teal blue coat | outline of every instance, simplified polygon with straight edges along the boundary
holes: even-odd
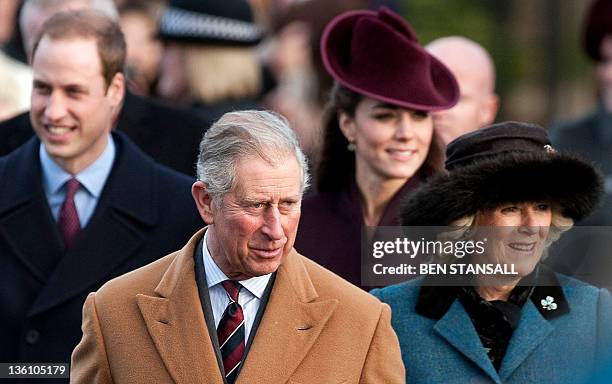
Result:
[[[612,346],[612,298],[609,292],[564,276],[549,272],[549,277],[557,286],[536,287],[528,301],[524,304],[519,323],[513,334],[499,371],[495,370],[485,351],[469,316],[457,297],[447,296],[449,300],[438,300],[439,296],[434,292],[441,287],[428,287],[421,291],[422,278],[401,284],[373,290],[372,294],[392,307],[392,324],[399,338],[408,383],[414,384],[423,383],[569,383],[573,384],[587,382],[600,361],[609,359]],[[545,310],[539,301],[550,294],[558,304],[558,310]]]

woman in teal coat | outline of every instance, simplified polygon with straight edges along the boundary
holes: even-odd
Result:
[[[449,173],[435,177],[419,188],[401,208],[401,221],[404,226],[449,226],[438,238],[460,240],[489,238],[484,250],[459,259],[456,255],[437,255],[454,263],[490,263],[511,265],[514,275],[424,276],[405,283],[371,291],[375,295],[392,307],[392,323],[399,337],[408,383],[587,383],[601,363],[609,360],[612,349],[612,299],[609,292],[552,271],[540,263],[549,245],[576,221],[588,215],[597,204],[602,188],[601,176],[590,164],[572,156],[558,153],[551,147],[545,130],[532,124],[509,122],[494,125],[462,136],[448,145],[446,167]]]

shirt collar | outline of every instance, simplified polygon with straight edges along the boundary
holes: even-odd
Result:
[[[85,189],[93,196],[98,198],[100,195],[112,168],[116,153],[116,147],[111,135],[109,135],[108,144],[101,155],[89,166],[74,176]],[[44,144],[40,143],[39,154],[43,176],[43,185],[45,190],[53,194],[57,193],[69,179],[73,176],[60,167],[49,155],[45,149]]]
[[[204,234],[204,238],[202,244],[202,251],[205,274],[206,274],[206,279],[209,289],[214,286],[224,281],[229,279],[213,260],[207,246],[208,234],[208,229]],[[244,280],[239,281],[241,285],[259,299],[263,297],[267,285],[272,274],[267,274],[260,276],[254,277]]]

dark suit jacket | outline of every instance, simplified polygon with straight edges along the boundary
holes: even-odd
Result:
[[[166,106],[142,97],[127,92],[124,104],[119,116],[116,129],[122,131],[140,147],[147,154],[160,163],[173,169],[191,176],[195,175],[194,165],[196,161],[200,142],[203,133],[209,126],[211,122],[186,111]],[[0,156],[8,154],[23,144],[34,135],[28,112],[0,123]]]
[[[113,134],[117,147],[116,159],[92,218],[76,239],[72,248],[65,253],[60,235],[43,191],[39,155],[39,139],[33,138],[8,156],[0,158],[0,309],[0,362],[69,362],[71,353],[81,337],[81,310],[87,294],[95,290],[112,278],[137,268],[181,247],[191,234],[203,225],[190,194],[192,179],[157,164],[143,153],[124,134]]]
[[[202,250],[203,242],[203,237],[198,244],[194,253],[195,274],[198,291],[204,317],[209,335],[216,335],[217,331],[215,324],[206,275],[204,267]],[[247,341],[245,346],[245,350],[243,355],[242,362],[245,361],[260,323],[269,299],[270,293],[274,283],[276,272],[271,277],[264,292]],[[211,340],[218,364],[219,372],[224,372],[223,361],[217,337],[211,336]],[[239,373],[243,366],[243,363],[237,369]]]

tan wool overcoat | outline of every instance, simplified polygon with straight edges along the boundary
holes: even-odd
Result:
[[[264,313],[238,379],[237,384],[312,383],[405,383],[405,374],[397,338],[390,324],[390,310],[387,305],[292,250],[280,266]],[[184,248],[144,267],[110,281],[99,290],[89,295],[83,309],[83,338],[72,354],[71,383],[181,383],[224,384],[202,310],[194,270],[194,251],[203,234],[203,230],[195,234]]]

